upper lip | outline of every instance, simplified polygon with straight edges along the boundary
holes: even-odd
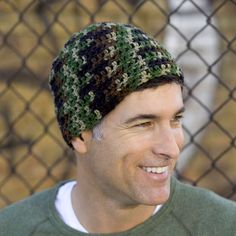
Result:
[[[167,158],[166,158],[162,156],[154,156],[156,157],[152,157],[144,159],[143,160],[139,162],[138,167],[142,168],[143,167],[161,167],[172,166],[173,162],[172,164],[173,159],[171,157]]]
[[[139,165],[140,168],[145,167],[152,167],[150,168],[155,167],[163,167],[170,166],[170,163],[162,163],[160,164],[145,164]]]

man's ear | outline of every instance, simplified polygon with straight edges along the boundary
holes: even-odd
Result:
[[[79,137],[74,137],[72,141],[71,142],[74,148],[77,152],[81,154],[85,154],[88,150],[89,145],[92,138],[92,132],[90,131],[83,131]]]

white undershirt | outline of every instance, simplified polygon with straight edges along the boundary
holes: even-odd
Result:
[[[56,197],[55,204],[57,210],[59,214],[59,215],[65,224],[66,224],[72,228],[85,233],[89,233],[88,232],[81,224],[76,216],[76,215],[73,209],[72,204],[71,196],[72,190],[74,186],[76,183],[76,181],[72,181],[65,184],[60,187]],[[157,213],[157,212],[161,207],[163,205],[158,205],[155,209],[153,213],[153,215]]]

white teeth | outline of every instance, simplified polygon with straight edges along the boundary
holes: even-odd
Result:
[[[159,174],[163,173],[168,170],[168,166],[164,166],[166,167],[142,167],[143,170],[149,173],[155,173]]]

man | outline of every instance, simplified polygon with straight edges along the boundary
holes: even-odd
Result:
[[[129,25],[112,23],[99,23],[88,26],[80,32],[73,35],[53,63],[50,79],[50,85],[53,92],[58,122],[66,143],[74,150],[77,162],[77,174],[76,181],[63,182],[52,188],[13,205],[1,211],[0,218],[0,235],[14,236],[41,235],[63,235],[67,236],[82,235],[130,235],[140,236],[153,235],[202,235],[236,235],[236,204],[209,191],[185,185],[179,182],[172,176],[175,165],[183,145],[183,136],[181,122],[183,116],[184,108],[182,97],[183,77],[181,70],[174,62],[169,53],[157,42],[139,29]]]

